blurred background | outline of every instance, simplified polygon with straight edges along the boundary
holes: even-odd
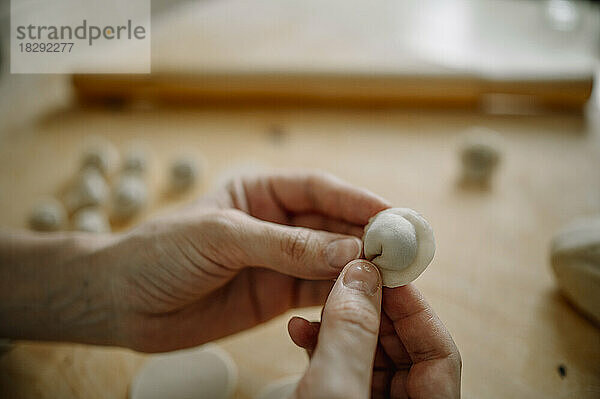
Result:
[[[413,208],[425,215],[434,229],[438,248],[432,265],[416,282],[455,338],[463,358],[463,392],[465,398],[600,398],[599,262],[596,255],[584,292],[556,277],[551,266],[553,238],[573,220],[595,220],[600,213],[600,116],[598,87],[600,44],[600,8],[598,2],[555,0],[299,1],[255,0],[152,1],[152,73],[136,75],[10,75],[9,54],[10,1],[0,0],[0,227],[31,228],[31,216],[40,200],[51,196],[64,203],[90,146],[100,143],[126,159],[132,148],[144,152],[146,200],[124,221],[107,214],[106,229],[126,230],[154,214],[165,212],[213,189],[228,177],[254,171],[288,168],[318,168],[371,190],[400,206]],[[125,397],[131,378],[148,357],[125,350],[69,345],[17,343],[0,356],[0,397]],[[270,381],[302,371],[308,362],[303,352],[291,343],[285,328],[292,312],[252,330],[219,341],[241,368],[236,398],[251,398]],[[195,177],[190,185],[174,194],[169,188],[183,159]],[[67,203],[67,220],[60,229],[82,229]],[[109,190],[117,190],[118,171],[105,180]],[[320,308],[293,311],[317,320]],[[112,206],[97,203],[100,214]]]

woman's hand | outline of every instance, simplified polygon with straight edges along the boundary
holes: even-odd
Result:
[[[332,286],[332,280],[348,262],[360,256],[363,227],[371,216],[389,206],[385,201],[367,191],[353,187],[329,175],[313,173],[267,175],[234,180],[222,190],[201,200],[184,210],[144,223],[105,248],[98,256],[104,258],[104,263],[113,265],[113,294],[118,312],[116,317],[117,335],[114,340],[119,344],[143,351],[166,351],[201,344],[252,327],[292,308],[322,304]]]
[[[288,325],[290,335],[295,343],[307,350],[311,359],[309,367],[294,393],[296,399],[335,398],[452,398],[460,397],[461,358],[457,348],[447,330],[415,287],[411,285],[395,288],[381,288],[381,279],[377,268],[366,260],[356,260],[347,265],[332,290],[323,309],[322,321],[312,323],[300,318],[293,318]]]

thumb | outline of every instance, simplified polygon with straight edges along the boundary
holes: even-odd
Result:
[[[330,294],[323,310],[322,321],[317,344],[308,371],[299,386],[298,397],[326,397],[337,398],[370,397],[373,365],[377,345],[380,320],[382,289],[380,273],[373,264],[365,260],[355,260],[345,267]]]
[[[356,237],[299,227],[293,227],[262,221],[249,216],[247,220],[241,224],[243,230],[238,241],[246,258],[245,263],[249,266],[258,266],[267,268],[296,277],[310,279],[330,279],[336,277],[344,266],[350,261],[359,257],[362,249],[362,241]]]

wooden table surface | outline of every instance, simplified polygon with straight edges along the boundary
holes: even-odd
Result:
[[[74,172],[87,135],[104,135],[122,148],[135,139],[144,140],[152,155],[151,173],[152,207],[145,216],[170,207],[159,194],[165,181],[165,164],[179,152],[198,154],[205,159],[204,183],[181,203],[211,188],[222,174],[248,167],[307,167],[323,169],[384,196],[398,206],[412,207],[423,213],[434,228],[438,248],[433,263],[416,282],[450,330],[463,356],[463,390],[465,398],[591,398],[600,396],[600,329],[575,311],[557,291],[548,262],[548,245],[554,232],[573,218],[600,213],[600,133],[598,115],[495,116],[457,112],[406,110],[331,109],[191,108],[187,109],[65,110],[0,137],[0,226],[21,228],[31,207],[40,196],[55,192]],[[8,398],[125,398],[130,380],[146,357],[128,350],[77,345],[19,343],[0,357],[0,396]],[[217,342],[233,356],[241,372],[236,398],[250,398],[270,380],[302,371],[308,363],[304,353],[292,344],[284,327],[292,313],[317,318],[319,309],[311,308],[291,312],[259,327]],[[493,188],[487,191],[461,189],[456,185],[457,167],[456,143],[460,132],[474,124],[498,130],[504,138],[503,160]],[[567,373],[561,377],[558,368],[563,366]]]

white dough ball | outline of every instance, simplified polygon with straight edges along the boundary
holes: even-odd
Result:
[[[550,250],[552,267],[558,284],[564,294],[577,308],[600,324],[600,215],[579,220],[572,223],[561,231],[553,238]]]
[[[238,375],[237,366],[229,354],[215,344],[208,344],[197,348],[189,349],[154,355],[141,367],[131,384],[129,391],[129,399],[190,399],[194,398],[227,399],[232,398],[237,387]]]
[[[489,183],[490,180],[500,161],[501,153],[501,141],[499,135],[495,132],[489,129],[483,128],[471,128],[463,137],[460,152],[460,157],[462,165],[462,173],[464,181],[475,183]]]
[[[191,158],[179,158],[172,164],[170,172],[170,184],[173,191],[184,191],[192,187],[196,182],[199,171],[199,167],[196,161]]]
[[[123,158],[123,171],[128,174],[135,174],[142,175],[146,172],[148,160],[146,152],[140,148],[134,147],[126,152]]]
[[[82,157],[81,165],[81,169],[94,168],[100,172],[104,177],[108,176],[114,172],[118,166],[119,158],[118,151],[114,145],[105,139],[99,138],[93,138],[91,143],[85,151]]]
[[[29,225],[33,230],[40,231],[57,231],[64,227],[67,219],[67,214],[63,204],[53,198],[48,198],[36,204],[29,218]]]
[[[136,215],[146,205],[148,197],[148,191],[145,182],[139,177],[135,175],[125,175],[118,181],[113,194],[113,202],[112,213],[115,218],[123,220],[128,219]]]
[[[110,232],[110,225],[106,216],[99,208],[85,208],[76,212],[73,217],[73,230],[95,233],[103,233]]]
[[[102,205],[108,197],[109,193],[109,188],[106,181],[99,171],[94,168],[86,168],[80,172],[80,174],[66,196],[65,201],[68,209],[72,212],[84,207]]]
[[[435,250],[435,243],[432,229],[424,218],[414,210],[407,208],[390,208],[379,213],[370,219],[363,236],[364,256],[380,269],[384,286],[393,287],[405,285],[416,279],[426,268],[433,258]]]

